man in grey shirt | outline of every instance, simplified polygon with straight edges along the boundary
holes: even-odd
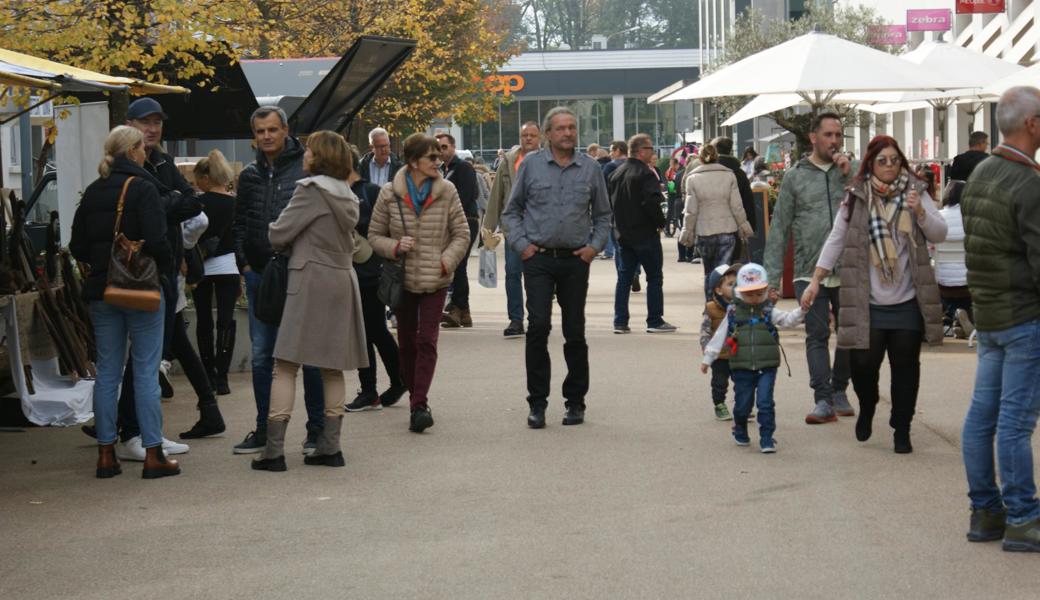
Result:
[[[555,107],[547,113],[543,128],[549,147],[530,154],[521,164],[507,205],[501,217],[501,223],[510,233],[508,243],[521,255],[528,313],[528,327],[526,335],[526,363],[530,428],[543,429],[551,379],[551,363],[547,345],[551,324],[552,301],[555,295],[561,307],[565,358],[569,371],[562,385],[567,410],[562,425],[580,425],[584,420],[585,396],[589,387],[588,349],[585,337],[585,308],[591,260],[605,247],[609,233],[611,211],[601,168],[597,161],[576,151],[577,121],[574,112],[565,107]]]

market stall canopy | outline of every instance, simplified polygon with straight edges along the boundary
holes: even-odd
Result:
[[[992,82],[981,91],[993,100],[997,100],[1002,94],[1012,87],[1025,86],[1040,87],[1040,63],[1039,63],[1023,69],[1015,73]]]
[[[792,93],[796,94],[857,92],[932,90],[945,90],[963,86],[963,80],[928,70],[896,56],[824,33],[812,32],[743,59],[717,71],[663,99],[669,101],[716,97]]]
[[[138,79],[108,75],[0,48],[0,74],[6,73],[54,83],[61,86],[62,91],[69,92],[127,88],[133,94],[184,94],[190,91],[184,87],[155,84]]]
[[[289,119],[292,132],[302,135],[325,129],[344,133],[357,114],[415,49],[415,40],[370,36],[364,36],[357,40],[292,114]]]

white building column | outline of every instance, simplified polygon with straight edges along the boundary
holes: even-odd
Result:
[[[614,95],[612,98],[612,118],[613,140],[625,140],[625,116],[624,111],[625,107],[623,95]]]

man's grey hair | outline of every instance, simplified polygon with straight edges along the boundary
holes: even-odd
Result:
[[[564,106],[558,106],[549,110],[544,117],[542,130],[547,133],[550,131],[552,120],[556,115],[565,114],[572,116],[577,120],[577,115],[571,108]]]
[[[374,143],[374,138],[378,136],[385,136],[389,141],[389,135],[387,130],[381,127],[376,127],[369,132],[368,137],[368,141],[370,145]]]
[[[1005,136],[1013,133],[1025,126],[1027,120],[1035,116],[1040,116],[1040,89],[1030,86],[1019,86],[1008,89],[1001,97],[998,103],[996,111],[997,124],[1000,131]]]
[[[267,117],[271,114],[277,114],[283,128],[288,125],[288,119],[284,110],[278,106],[268,105],[258,107],[252,114],[250,120],[250,125],[252,130],[255,130],[255,121],[258,119],[262,119]]]

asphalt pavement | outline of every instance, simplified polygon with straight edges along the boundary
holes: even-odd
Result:
[[[594,261],[587,310],[592,382],[585,425],[562,428],[564,363],[558,319],[550,341],[555,372],[546,430],[527,429],[522,339],[505,340],[505,291],[476,286],[476,259],[471,259],[474,328],[442,332],[431,403],[436,425],[422,436],[408,432],[408,405],[345,416],[343,442],[347,468],[305,467],[301,453],[305,415],[300,393],[287,441],[287,473],[256,472],[230,449],[251,430],[256,415],[248,373],[232,377],[232,395],[219,398],[230,429],[221,437],[193,441],[179,477],[142,481],[139,463],[124,463],[124,475],[107,481],[94,479],[95,445],[77,428],[34,428],[22,433],[0,433],[0,599],[249,598],[568,598],[1037,598],[1036,556],[1002,553],[999,543],[969,544],[964,539],[969,513],[958,435],[972,389],[976,358],[964,341],[954,341],[922,355],[922,382],[911,455],[893,454],[887,398],[879,408],[871,441],[856,443],[851,417],[822,427],[803,424],[811,403],[801,329],[781,333],[793,376],[779,375],[776,386],[778,454],[734,446],[727,423],[714,420],[707,376],[698,373],[702,267],[676,262],[674,241],[665,239],[665,318],[681,328],[674,334],[644,334],[645,293],[632,294],[632,335],[611,332],[615,272],[612,261]],[[177,378],[175,399],[164,403],[166,436],[172,438],[195,422],[194,399],[185,379]],[[887,397],[888,367],[882,373],[882,395]]]

